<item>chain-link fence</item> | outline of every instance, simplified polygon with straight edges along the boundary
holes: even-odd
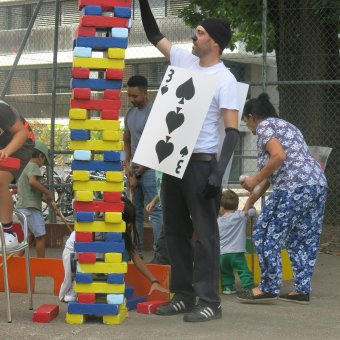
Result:
[[[222,57],[238,80],[250,84],[249,96],[254,97],[264,90],[268,93],[280,114],[301,129],[309,145],[327,146],[333,148],[326,170],[330,188],[325,221],[334,225],[339,225],[340,188],[339,179],[340,140],[338,136],[340,111],[340,77],[339,46],[340,6],[338,1],[328,0],[284,1],[264,0],[244,2],[215,1],[216,8],[222,4],[234,28],[237,41],[233,50],[227,49]],[[38,138],[52,146],[56,170],[64,177],[68,175],[63,169],[68,170],[71,156],[68,152],[69,138],[67,123],[71,91],[69,87],[73,55],[72,50],[73,37],[80,18],[76,0],[31,1],[8,0],[0,2],[0,91],[4,88],[26,35],[28,39],[5,92],[5,99],[22,113],[32,125]],[[146,39],[140,19],[139,1],[133,0],[132,25],[126,57],[126,66],[123,83],[121,118],[129,105],[125,90],[126,81],[132,74],[142,74],[148,78],[150,86],[150,98],[154,99],[168,64],[159,52]],[[191,1],[163,0],[149,0],[162,33],[174,43],[190,50],[193,29],[188,27],[179,16],[179,11]],[[251,174],[256,171],[256,159],[255,140],[245,126],[241,126],[242,137],[234,158],[229,184],[232,188],[238,188],[238,178],[241,173]],[[31,30],[30,21],[37,14]]]

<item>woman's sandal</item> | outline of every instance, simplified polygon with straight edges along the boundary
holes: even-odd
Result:
[[[237,299],[242,303],[264,303],[273,302],[277,300],[277,294],[269,293],[265,292],[259,293],[261,294],[254,295],[253,290],[248,290],[250,291],[243,292],[238,294]]]

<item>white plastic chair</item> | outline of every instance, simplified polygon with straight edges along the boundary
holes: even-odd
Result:
[[[4,283],[4,287],[6,295],[7,303],[7,319],[10,324],[12,321],[9,285],[8,279],[7,264],[7,255],[15,253],[24,249],[25,253],[26,270],[27,286],[27,290],[29,297],[29,309],[32,310],[33,308],[32,292],[31,285],[31,281],[30,262],[28,226],[26,216],[22,213],[14,209],[14,214],[20,221],[20,225],[22,226],[24,238],[22,242],[16,247],[12,249],[6,249],[4,234],[3,228],[0,222],[0,230],[2,258],[3,269]]]

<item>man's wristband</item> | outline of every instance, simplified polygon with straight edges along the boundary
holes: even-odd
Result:
[[[156,283],[160,284],[159,280],[152,280],[151,283],[152,284]]]

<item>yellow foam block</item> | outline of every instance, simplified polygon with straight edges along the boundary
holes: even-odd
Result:
[[[76,191],[98,191],[117,192],[121,192],[125,189],[124,188],[123,182],[117,183],[108,182],[104,181],[74,181],[73,184],[73,190]]]
[[[73,288],[75,292],[80,293],[78,292],[89,293],[98,293],[117,294],[124,293],[125,289],[125,284],[111,284],[104,282],[94,282],[90,283],[75,283]]]
[[[123,132],[121,131],[116,131],[104,130],[102,134],[102,139],[105,141],[119,141],[123,139]]]
[[[121,48],[108,48],[107,53],[104,53],[104,56],[109,58],[112,59],[125,59],[125,49]]]
[[[121,221],[122,219],[122,213],[118,212],[106,212],[104,218],[105,222],[110,223],[117,223]]]
[[[95,69],[105,69],[109,68],[118,69],[124,69],[125,67],[125,61],[122,59],[97,58],[84,58],[77,57],[73,58],[73,67],[81,67]]]
[[[112,172],[114,171],[107,171],[106,174],[106,181],[109,182],[122,182],[124,179],[124,172],[122,171]]]
[[[122,253],[105,253],[105,263],[121,263],[122,261]]]
[[[89,181],[90,179],[90,172],[86,170],[73,170],[72,174],[73,180],[82,181]]]
[[[76,191],[75,193],[75,197],[76,201],[85,202],[92,202],[93,200],[93,192],[91,191]]]
[[[72,314],[66,313],[66,317],[65,319],[66,323],[71,324],[83,324],[85,320],[85,318],[83,314]]]
[[[116,223],[108,223],[104,221],[84,222],[76,222],[75,220],[74,227],[74,231],[85,232],[89,231],[94,232],[125,232],[126,230],[126,225],[124,221],[123,221]]]
[[[120,121],[118,120],[108,120],[90,119],[86,119],[84,120],[70,120],[69,123],[69,128],[71,129],[92,130],[101,131],[108,130],[120,132],[122,134],[120,130]]]
[[[121,311],[120,310],[118,315],[104,315],[103,318],[103,322],[104,324],[113,325],[117,325],[122,324],[124,320],[128,317],[128,311],[125,307],[125,309]]]
[[[70,143],[70,150],[84,150],[101,151],[105,151],[109,150],[114,151],[122,151],[124,148],[124,143],[121,141],[116,142],[97,140],[89,140],[83,141],[75,140],[71,140]]]
[[[83,120],[88,118],[88,114],[86,109],[75,108],[71,108],[69,111],[69,117],[70,119]]]

